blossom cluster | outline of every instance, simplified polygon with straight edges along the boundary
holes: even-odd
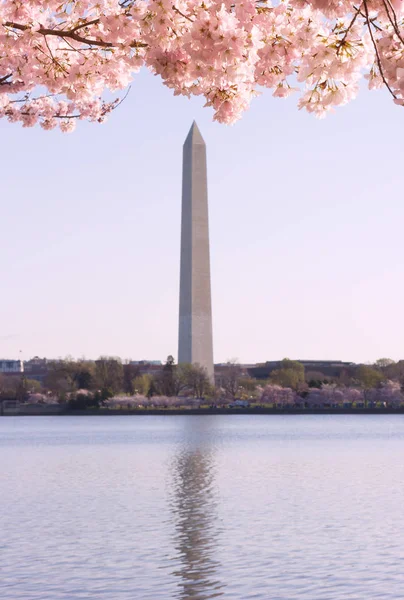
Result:
[[[347,404],[352,405],[365,404],[369,406],[380,404],[387,407],[394,408],[398,408],[404,404],[404,395],[401,390],[401,384],[396,381],[387,380],[386,382],[381,383],[380,387],[367,390],[352,387],[340,386],[336,384],[324,384],[319,388],[310,388],[304,398],[292,389],[288,388],[284,388],[278,385],[269,384],[260,392],[259,402],[272,404],[278,407],[286,407],[291,406],[298,407],[307,406],[313,408],[322,408],[326,406],[338,407],[342,407]]]
[[[125,89],[142,66],[146,66],[178,95],[205,97],[206,105],[213,108],[215,120],[225,123],[232,123],[239,119],[261,87],[272,88],[274,96],[285,97],[294,91],[300,91],[299,106],[321,117],[336,106],[345,104],[357,95],[359,78],[366,76],[370,88],[386,85],[397,104],[404,105],[404,51],[403,0],[267,0],[138,0],[0,0],[0,116],[28,127],[39,123],[45,130],[59,126],[64,131],[71,131],[79,119],[102,122],[120,100],[106,100],[105,93]]]
[[[156,395],[149,397],[139,394],[131,396],[118,395],[108,399],[104,403],[107,408],[114,409],[155,408],[180,408],[199,407],[202,401],[201,399],[197,399],[190,397],[168,396]],[[216,406],[220,404],[227,405],[228,401],[215,401]]]

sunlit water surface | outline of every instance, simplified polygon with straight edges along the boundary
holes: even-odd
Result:
[[[404,595],[404,416],[251,416],[60,417],[0,418],[1,493],[0,534],[0,599],[5,600],[147,600],[199,600],[212,598],[277,600],[402,599]]]

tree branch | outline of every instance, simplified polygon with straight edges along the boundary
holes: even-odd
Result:
[[[350,23],[345,31],[343,38],[342,38],[338,44],[337,55],[338,55],[345,42],[349,32],[354,24],[359,14],[360,14],[361,6],[358,8],[354,7],[356,11],[356,12]]]
[[[70,30],[61,30],[44,28],[40,28],[34,32],[45,36],[50,35],[62,38],[63,39],[69,38],[80,43],[86,44],[90,46],[96,46],[106,48],[112,48],[117,46],[113,43],[100,40],[95,40],[83,37],[74,32],[77,28]],[[22,31],[26,31],[33,28],[27,25],[24,25],[12,22],[5,22],[3,26]],[[134,41],[130,45],[131,48],[145,48],[149,46],[146,43]]]
[[[7,84],[11,83],[7,81],[12,75],[12,73],[10,73],[2,77],[0,77],[0,85]]]
[[[394,8],[391,3],[390,0],[383,0],[383,3],[389,20],[397,36],[403,45],[404,41],[402,36],[401,35],[400,29],[397,21],[396,14]],[[393,19],[390,14],[390,8],[393,14]]]
[[[100,19],[98,18],[94,19],[94,20],[82,23],[83,24],[78,25],[72,29],[68,30],[71,33],[73,33],[80,29],[90,26],[94,24],[98,24],[100,21]]]
[[[45,28],[42,27],[34,32],[44,35],[44,36],[51,35],[63,38],[69,38],[74,40],[80,43],[96,46],[108,48],[115,46],[113,43],[100,40],[94,40],[83,37],[77,34],[72,30],[61,30]],[[15,29],[22,31],[26,31],[32,29],[30,26],[16,23],[12,22],[6,22],[4,25],[7,27]]]
[[[366,21],[371,38],[375,50],[377,62],[380,74],[385,85],[395,100],[396,96],[390,87],[384,75],[380,57],[376,41],[375,41],[372,29],[372,25],[369,19],[369,13],[367,5],[367,0],[364,0],[363,4],[365,9]]]
[[[183,13],[177,8],[173,5],[172,7],[175,12],[192,23],[194,22],[190,17]]]

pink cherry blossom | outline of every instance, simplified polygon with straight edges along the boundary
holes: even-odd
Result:
[[[299,94],[298,106],[320,117],[356,98],[362,76],[368,80],[371,89],[386,85],[396,104],[404,105],[404,0],[394,0],[275,0],[203,0],[65,0],[0,0],[0,116],[29,128],[39,123],[45,130],[59,126],[62,131],[71,132],[79,119],[102,123],[121,100],[105,100],[107,93],[127,89],[135,74],[144,66],[159,77],[176,95],[205,97],[205,106],[213,108],[214,119],[229,124],[238,120],[262,87],[272,89],[275,97],[284,98],[295,92]]]
[[[278,385],[272,384],[268,384],[263,390],[259,401],[262,403],[267,403],[272,404],[279,408],[279,407],[292,406],[299,402],[300,398],[298,397],[297,393],[290,388],[284,388]]]

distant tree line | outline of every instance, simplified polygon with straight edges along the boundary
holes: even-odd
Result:
[[[210,397],[215,393],[205,370],[198,365],[184,364],[176,365],[172,356],[168,357],[166,363],[157,374],[142,373],[140,366],[128,363],[124,364],[119,358],[103,356],[94,361],[65,359],[49,362],[48,372],[42,384],[35,380],[27,378],[23,375],[9,376],[0,376],[0,400],[14,398],[21,401],[33,401],[39,403],[57,402],[70,404],[71,408],[88,408],[102,405],[109,399],[119,395],[128,397],[143,396],[150,398],[157,396],[168,397],[183,395],[196,398]]]
[[[340,406],[352,404],[365,407],[374,406],[401,406],[404,402],[404,361],[395,362],[389,359],[380,359],[371,365],[355,365],[342,371],[338,377],[325,376],[322,372],[306,371],[299,361],[284,358],[264,381],[247,376],[237,361],[229,361],[222,370],[215,386],[210,382],[205,370],[198,365],[176,364],[173,357],[169,356],[160,370],[154,374],[142,372],[141,365],[125,363],[116,357],[101,356],[98,360],[74,360],[70,358],[49,362],[47,375],[42,383],[22,376],[0,375],[0,400],[14,398],[21,402],[48,403],[65,403],[74,409],[110,406],[180,406],[197,400],[211,406],[221,406],[236,400],[247,401],[252,404],[267,406]]]

